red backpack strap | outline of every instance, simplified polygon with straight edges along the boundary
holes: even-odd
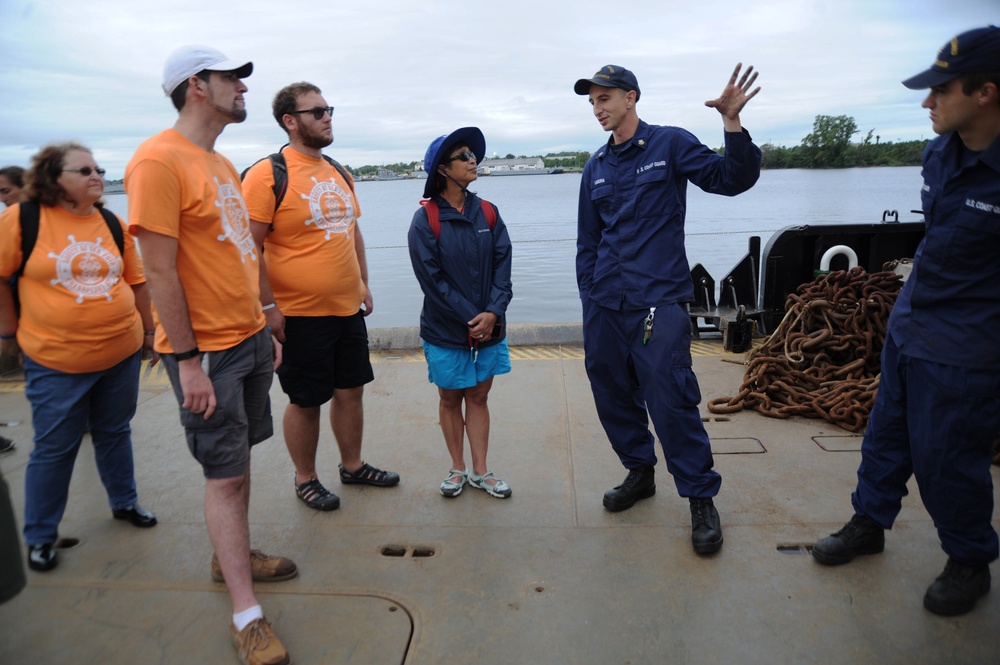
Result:
[[[436,239],[440,240],[441,228],[439,205],[432,199],[425,199],[420,201],[420,203],[425,209],[428,219],[429,226],[434,234]]]
[[[481,199],[481,206],[491,231],[494,229],[497,221],[497,210],[493,205],[484,199]]]

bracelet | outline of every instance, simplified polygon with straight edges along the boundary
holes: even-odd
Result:
[[[266,311],[276,307],[276,303],[272,301],[272,303],[265,305],[262,306],[262,311]]]
[[[155,330],[153,331],[144,331],[144,336],[155,336]]]
[[[8,335],[0,334],[0,340],[8,340],[15,339],[16,337],[16,333]]]
[[[190,350],[185,352],[177,353],[173,354],[177,361],[181,361],[190,359],[200,355],[201,352],[196,345],[194,348]]]

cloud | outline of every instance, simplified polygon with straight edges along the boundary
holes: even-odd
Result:
[[[168,3],[123,3],[107,0],[70,3],[51,0],[0,0],[5,37],[0,47],[0,88],[6,92],[0,110],[0,163],[25,164],[43,143],[73,138],[91,146],[111,177],[120,177],[137,144],[173,123],[177,115],[159,87],[163,61],[180,43],[208,43],[234,58],[252,58],[256,69],[248,81],[248,121],[226,129],[216,146],[240,168],[276,148],[285,138],[270,114],[270,98],[279,87],[299,79],[317,83],[335,108],[333,155],[351,165],[419,160],[431,139],[456,127],[473,124],[483,128],[491,153],[537,154],[561,149],[592,150],[606,139],[591,114],[586,99],[572,94],[572,82],[609,63],[625,65],[637,73],[643,91],[639,112],[648,123],[684,125],[710,146],[722,144],[721,121],[703,102],[718,95],[737,61],[755,65],[763,91],[747,108],[742,119],[757,141],[797,146],[818,114],[854,116],[863,133],[873,128],[887,140],[907,140],[930,136],[929,124],[918,93],[905,90],[898,82],[930,63],[937,48],[955,33],[985,23],[995,12],[995,0],[954,0],[946,5],[928,0],[845,0],[835,3],[808,0],[751,0],[738,4],[718,1],[639,0],[617,5],[586,0],[569,4],[519,0],[500,2],[371,0],[347,7],[320,3],[282,7],[260,0],[173,0]]]

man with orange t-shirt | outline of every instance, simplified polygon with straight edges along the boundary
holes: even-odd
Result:
[[[165,66],[163,88],[180,113],[174,126],[143,142],[126,168],[125,183],[129,201],[130,231],[138,236],[152,296],[156,326],[155,349],[160,352],[175,392],[191,453],[202,465],[206,479],[205,502],[206,524],[215,553],[211,567],[212,578],[227,585],[233,607],[231,634],[242,663],[277,665],[291,662],[286,650],[272,631],[255,596],[252,581],[275,581],[292,578],[298,570],[292,561],[250,550],[248,515],[251,447],[273,435],[269,394],[274,366],[281,363],[280,345],[272,342],[259,302],[259,255],[251,236],[239,176],[231,162],[214,150],[215,141],[227,125],[246,119],[244,78],[252,73],[253,63],[229,60],[215,49],[186,45],[171,53]]]
[[[398,485],[400,475],[368,465],[361,457],[364,385],[374,379],[364,318],[373,311],[362,235],[357,223],[360,212],[350,176],[320,151],[333,142],[331,124],[333,111],[317,86],[301,81],[285,87],[276,94],[272,106],[275,119],[289,136],[289,147],[280,153],[287,167],[286,188],[275,188],[275,166],[269,158],[261,159],[245,173],[243,186],[253,234],[261,260],[260,285],[262,308],[272,331],[284,345],[284,357],[277,376],[290,401],[283,420],[286,444],[296,469],[295,494],[312,509],[336,510],[341,500],[319,482],[316,465],[321,406],[332,399],[329,418],[341,455],[340,482],[388,487]]]

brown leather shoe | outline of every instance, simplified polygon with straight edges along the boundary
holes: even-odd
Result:
[[[231,623],[232,638],[239,655],[240,661],[246,665],[289,665],[291,661],[289,654],[281,642],[274,634],[266,618],[255,619],[241,631],[237,631],[235,625]]]
[[[250,558],[252,579],[257,582],[276,582],[291,579],[297,575],[297,565],[289,559],[284,557],[267,555],[258,550],[250,550]],[[216,582],[224,582],[224,577],[219,564],[217,555],[213,554],[211,562],[211,577]]]

